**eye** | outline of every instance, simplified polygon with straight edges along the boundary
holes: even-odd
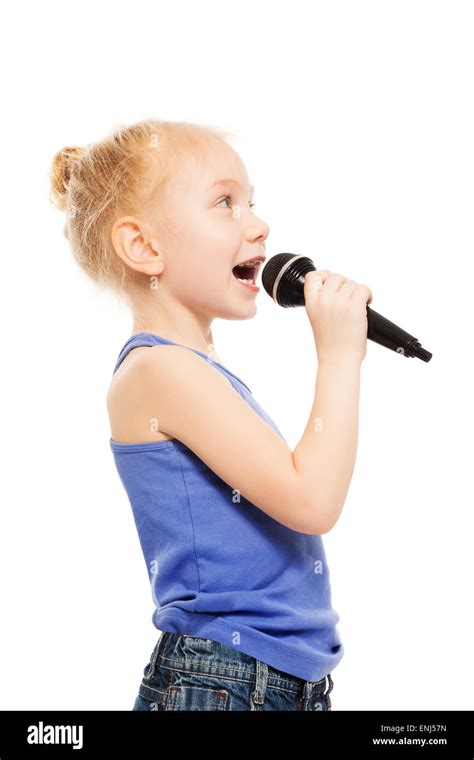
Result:
[[[232,201],[231,206],[228,207],[230,208],[233,204],[234,206],[233,201],[235,200],[234,196],[230,195],[226,195],[217,205],[218,206],[220,206],[221,203],[228,200]],[[254,202],[250,202],[249,205],[250,208],[252,208],[256,205],[255,204]]]

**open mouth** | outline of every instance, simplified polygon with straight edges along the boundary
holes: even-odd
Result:
[[[235,266],[232,271],[235,277],[244,284],[249,285],[255,285],[256,278],[261,264],[261,260],[250,260],[240,265]]]

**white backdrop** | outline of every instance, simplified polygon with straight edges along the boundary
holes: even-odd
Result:
[[[318,266],[370,285],[374,308],[418,338],[434,355],[430,363],[405,358],[370,342],[362,368],[359,441],[355,471],[341,518],[324,540],[345,657],[333,672],[333,710],[473,709],[472,510],[472,337],[474,158],[474,8],[471,2],[410,0],[341,2],[176,2],[26,3],[8,6],[0,55],[4,75],[2,161],[2,427],[3,435],[0,543],[1,612],[0,709],[130,710],[158,632],[153,626],[151,592],[130,506],[113,464],[105,398],[117,355],[132,329],[131,317],[112,294],[97,289],[76,266],[63,233],[64,216],[48,201],[50,163],[55,152],[68,144],[83,145],[101,138],[115,126],[149,117],[214,124],[241,134],[239,149],[255,188],[256,213],[270,225],[266,257],[285,250],[310,256]],[[317,361],[305,308],[281,309],[260,289],[256,318],[245,322],[214,322],[215,347],[223,364],[243,378],[294,448],[302,434],[311,409]]]

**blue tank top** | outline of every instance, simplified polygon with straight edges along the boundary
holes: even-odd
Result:
[[[208,638],[237,649],[276,668],[305,680],[317,681],[332,671],[342,658],[344,650],[336,625],[340,617],[332,608],[329,570],[321,536],[301,533],[284,526],[243,497],[219,477],[179,439],[137,443],[121,443],[109,438],[114,461],[131,506],[148,573],[154,607],[152,622],[158,630]],[[202,352],[183,346],[193,351],[226,376],[237,393],[286,441],[274,422],[256,401],[247,385],[231,371]],[[128,339],[119,354],[114,373],[130,350],[140,346],[181,345],[151,333],[141,332]]]

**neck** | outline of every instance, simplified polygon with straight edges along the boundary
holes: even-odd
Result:
[[[205,315],[196,314],[182,304],[174,302],[172,304],[161,299],[159,304],[155,301],[151,304],[141,297],[133,307],[133,326],[132,335],[141,332],[149,332],[160,336],[172,341],[200,351],[215,359],[215,351],[211,326],[212,319]]]

